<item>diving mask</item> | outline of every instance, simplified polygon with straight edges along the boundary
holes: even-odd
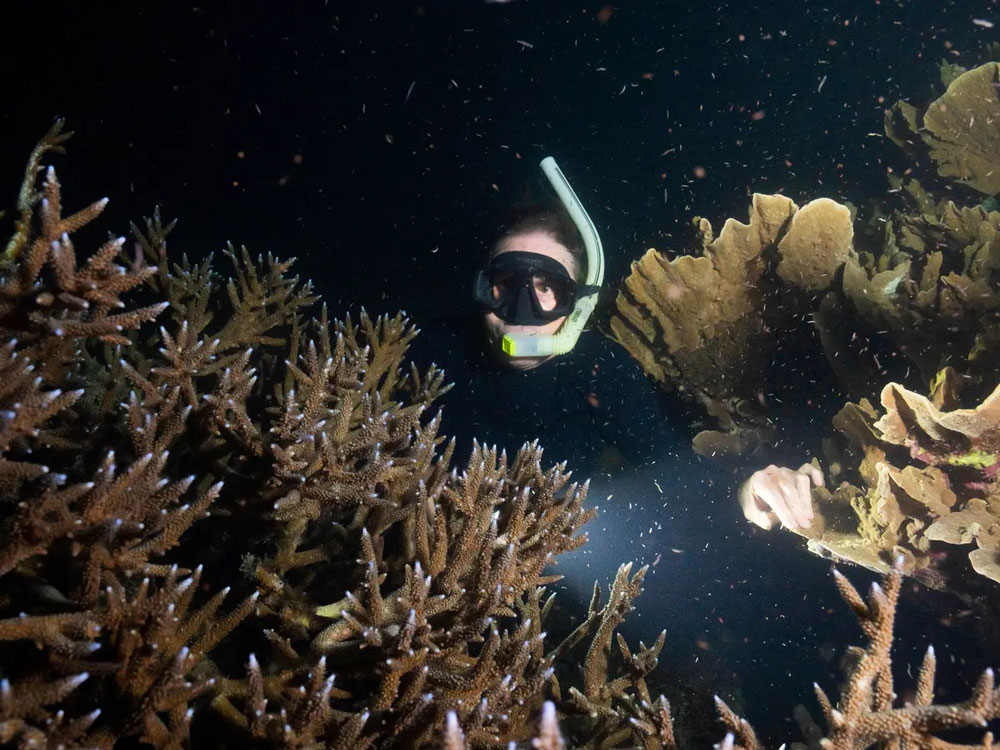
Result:
[[[572,313],[579,295],[597,291],[585,285],[578,285],[561,263],[546,255],[521,251],[511,251],[498,254],[486,265],[479,269],[475,277],[474,297],[482,306],[509,324],[538,326]]]

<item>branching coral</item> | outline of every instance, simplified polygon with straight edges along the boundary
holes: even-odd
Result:
[[[63,143],[72,136],[72,132],[64,132],[64,121],[60,118],[55,120],[49,130],[32,151],[29,157],[20,189],[17,202],[18,217],[15,223],[15,229],[7,243],[0,259],[1,264],[11,264],[17,261],[30,243],[33,232],[32,223],[35,217],[35,209],[42,196],[38,190],[36,176],[46,155],[64,152]]]
[[[650,695],[646,682],[665,640],[633,649],[615,632],[640,590],[644,571],[622,566],[602,607],[598,588],[583,624],[561,644],[547,645],[544,627],[552,608],[550,564],[584,542],[586,484],[572,482],[566,466],[545,467],[540,445],[528,443],[511,457],[480,444],[460,471],[431,408],[446,386],[443,374],[403,365],[414,332],[404,316],[331,320],[324,307],[314,316],[312,288],[289,275],[290,263],[229,248],[232,279],[223,279],[210,262],[168,264],[165,242],[171,227],[155,215],[138,234],[134,257],[123,258],[124,240],[113,240],[78,264],[72,233],[100,213],[102,202],[63,218],[61,189],[52,169],[37,187],[38,164],[32,164],[21,192],[23,210],[0,279],[0,584],[0,741],[14,745],[107,747],[135,741],[166,748],[206,744],[266,747],[419,748],[439,743],[487,749],[530,739],[546,698],[556,699],[568,740],[592,747],[676,748],[669,704]],[[664,314],[657,320],[676,348],[650,355],[664,373],[707,373],[697,394],[734,425],[754,395],[748,380],[710,350],[713,335],[739,354],[764,335],[763,298],[744,282],[790,283],[806,297],[828,287],[850,249],[850,221],[845,208],[824,200],[799,209],[786,199],[760,197],[750,226],[729,222],[717,241],[704,222],[705,256],[654,265],[693,293],[723,282],[744,291],[706,311],[705,334]],[[544,709],[541,742],[560,746],[553,706]],[[580,681],[554,670],[582,648]],[[988,471],[981,452],[993,445],[977,432],[975,469]],[[55,130],[32,159],[60,144]],[[667,311],[680,309],[669,295],[658,300]]]
[[[965,745],[950,743],[937,735],[961,727],[985,727],[987,722],[1000,716],[1000,691],[995,686],[993,670],[986,670],[977,681],[969,699],[961,703],[942,705],[933,703],[936,666],[934,648],[928,649],[920,669],[914,699],[906,705],[894,705],[898,697],[894,687],[891,652],[896,606],[903,576],[900,562],[890,568],[881,585],[873,584],[867,602],[843,575],[834,569],[834,579],[840,594],[856,618],[867,640],[865,648],[849,648],[850,663],[836,705],[817,684],[815,691],[828,727],[818,745],[826,750],[861,750],[865,748],[898,746],[915,747],[987,748],[992,746],[992,734],[987,731],[981,744]],[[762,747],[749,724],[731,712],[723,701],[716,699],[720,717],[730,733],[721,746],[754,750]]]
[[[809,746],[830,750],[862,750],[873,747],[951,748],[955,750],[987,750],[993,746],[993,733],[985,732],[980,744],[962,744],[949,741],[940,735],[962,728],[985,728],[989,721],[1000,718],[1000,689],[996,688],[993,670],[987,669],[977,680],[967,701],[950,704],[934,704],[936,657],[933,647],[929,647],[921,664],[912,699],[899,705],[892,670],[892,652],[896,610],[903,579],[903,564],[901,560],[887,569],[881,585],[873,582],[867,601],[847,578],[834,568],[833,575],[838,591],[859,623],[867,645],[847,648],[845,675],[836,704],[818,684],[814,686],[827,728],[812,724],[815,734]],[[717,714],[727,733],[716,747],[722,750],[763,750],[764,746],[750,723],[736,714],[720,697],[715,698]],[[668,706],[662,697],[654,703],[643,699],[643,711],[663,717],[656,732],[651,725],[644,736],[633,736],[631,747],[676,750]],[[565,747],[555,704],[546,703],[531,746],[548,750]],[[464,750],[470,748],[455,717],[450,715],[442,747],[451,750]],[[646,721],[636,717],[630,724],[645,729]],[[563,718],[563,728],[572,720]]]
[[[542,625],[551,607],[549,567],[560,553],[582,545],[587,485],[571,482],[565,466],[544,468],[541,446],[528,443],[513,457],[479,445],[463,472],[451,466],[452,449],[428,409],[446,387],[442,373],[404,367],[404,354],[415,333],[403,316],[330,321],[324,308],[312,318],[312,288],[288,275],[290,263],[228,248],[234,278],[224,281],[209,262],[168,264],[165,243],[171,227],[155,215],[138,234],[135,257],[122,264],[123,238],[107,243],[78,265],[72,232],[101,213],[104,201],[63,219],[62,191],[51,168],[37,191],[35,164],[21,192],[28,215],[19,221],[0,283],[0,323],[6,338],[0,350],[0,536],[0,738],[27,746],[60,743],[103,748],[131,738],[158,747],[186,747],[196,735],[224,743],[303,747],[423,747],[438,741],[450,710],[473,747],[495,747],[526,736],[549,689],[559,689]],[[637,590],[592,614],[603,645]],[[601,687],[599,669],[585,679],[606,701],[627,700],[633,681]],[[655,657],[625,651],[633,670],[652,668]],[[148,307],[130,308],[129,298],[153,296]]]
[[[593,627],[594,634],[582,663],[583,679],[582,690],[571,687],[569,693],[569,705],[575,714],[570,724],[586,726],[585,736],[592,737],[597,747],[617,747],[623,743],[650,748],[674,749],[676,745],[670,706],[665,697],[652,698],[645,679],[656,668],[658,656],[664,645],[666,633],[662,631],[655,643],[648,647],[641,643],[634,653],[621,635],[614,632],[632,608],[634,600],[641,592],[641,583],[648,569],[644,567],[632,576],[629,563],[620,567],[612,584],[607,603],[601,608],[599,588],[595,587],[587,619],[559,648],[568,648]],[[614,639],[620,658],[617,676],[610,666]]]
[[[0,433],[4,474],[0,556],[0,653],[4,664],[0,732],[7,741],[27,745],[47,741],[109,747],[121,737],[136,736],[166,748],[186,739],[191,716],[189,704],[210,682],[189,679],[203,654],[251,612],[250,599],[226,616],[216,616],[226,594],[221,592],[188,615],[194,594],[202,594],[196,579],[162,559],[219,494],[220,486],[174,476],[167,468],[171,446],[179,440],[184,418],[175,399],[160,411],[142,414],[150,448],[142,453],[92,439],[97,426],[82,407],[89,388],[101,385],[84,379],[77,366],[89,346],[130,344],[126,334],[163,312],[165,304],[112,313],[127,307],[120,296],[142,285],[155,272],[138,257],[125,266],[117,264],[124,239],[107,242],[80,267],[69,234],[101,213],[103,200],[68,218],[61,217],[61,191],[53,170],[46,171],[40,200],[21,200],[38,212],[19,221],[0,287],[0,322],[6,338],[0,364],[4,371]],[[30,167],[20,196],[34,196],[35,169]],[[35,642],[37,651],[17,647],[23,641]],[[51,133],[43,144],[60,139]]]
[[[122,334],[156,318],[166,307],[165,302],[126,311],[121,295],[140,286],[157,271],[137,256],[126,267],[117,263],[126,238],[121,237],[107,241],[80,268],[70,234],[88,224],[102,212],[107,202],[104,198],[67,217],[63,217],[60,186],[51,166],[46,172],[41,191],[34,191],[35,175],[30,165],[21,193],[22,216],[14,236],[8,245],[5,257],[18,259],[4,274],[0,288],[0,335],[17,338],[20,351],[41,364],[40,374],[48,383],[57,383],[71,367],[74,351],[81,340],[91,337],[110,344],[128,345],[129,340]],[[37,148],[33,158],[38,158],[62,139],[56,127]],[[33,206],[38,216],[33,218],[29,212]]]

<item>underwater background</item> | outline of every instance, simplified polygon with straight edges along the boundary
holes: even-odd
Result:
[[[124,4],[111,11],[81,3],[58,10],[19,2],[5,12],[11,42],[0,49],[7,75],[0,185],[17,185],[26,154],[57,115],[76,133],[59,165],[77,197],[111,196],[104,224],[123,228],[159,205],[164,217],[180,219],[169,244],[197,260],[231,242],[297,260],[296,269],[325,298],[333,315],[406,312],[417,326],[471,307],[471,275],[503,209],[540,192],[538,161],[556,156],[605,241],[607,288],[614,289],[645,250],[690,247],[693,216],[743,218],[752,192],[785,194],[800,204],[820,195],[862,206],[887,194],[889,173],[907,170],[909,162],[883,135],[883,111],[901,98],[925,103],[940,94],[938,69],[942,60],[974,68],[1000,22],[997,2],[604,3],[598,2],[329,2]],[[564,594],[584,607],[590,580],[610,581],[620,561],[653,562],[629,632],[650,642],[663,627],[668,633],[658,675],[669,686],[672,673],[713,684],[769,739],[796,735],[791,706],[811,701],[812,683],[838,684],[840,649],[861,638],[830,582],[828,562],[806,552],[798,537],[750,528],[730,497],[705,498],[714,486],[731,493],[725,481],[664,501],[654,471],[595,481],[591,496],[605,511],[590,524],[591,550],[573,553]],[[897,665],[917,664],[929,642],[938,650],[940,701],[960,700],[983,668],[1000,662],[995,609],[975,610],[947,594],[904,583],[897,634]],[[805,461],[800,449],[844,402],[840,394],[816,393],[816,413],[786,447],[788,463]],[[789,389],[814,373],[789,361]],[[850,566],[854,581],[874,580],[874,574]]]
[[[477,258],[498,211],[538,184],[537,162],[546,154],[556,155],[603,234],[609,279],[620,279],[643,250],[684,234],[692,214],[716,218],[742,211],[750,192],[783,192],[794,199],[821,194],[859,204],[886,189],[885,168],[903,157],[878,138],[883,110],[899,99],[930,95],[941,59],[969,65],[996,33],[971,21],[994,7],[989,2],[699,3],[640,2],[616,4],[514,1],[508,2],[265,3],[143,4],[107,11],[71,4],[54,16],[31,15],[29,3],[14,4],[8,27],[39,30],[41,50],[18,41],[6,47],[9,100],[3,119],[7,142],[27,147],[55,115],[63,116],[87,147],[70,150],[67,166],[114,197],[113,216],[135,218],[157,203],[206,249],[230,240],[299,256],[301,273],[347,304],[366,304],[373,310],[405,309],[415,317],[439,313],[442,303],[468,304],[469,257]],[[456,291],[454,297],[427,294],[434,282]],[[9,180],[21,173],[19,159],[4,162]]]

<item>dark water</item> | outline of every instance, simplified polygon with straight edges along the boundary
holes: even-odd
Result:
[[[924,103],[932,97],[941,58],[971,66],[997,30],[972,23],[974,17],[1000,22],[1000,6],[993,2],[622,3],[517,1],[468,3],[279,3],[135,4],[101,13],[81,3],[68,11],[9,11],[14,44],[4,46],[5,93],[2,182],[12,194],[29,149],[58,114],[78,133],[57,163],[71,208],[106,194],[113,198],[104,227],[120,231],[159,202],[166,215],[181,217],[170,250],[201,256],[228,240],[291,257],[340,315],[363,304],[376,313],[405,309],[418,321],[468,307],[469,272],[502,208],[537,189],[537,161],[556,155],[602,232],[610,286],[647,247],[683,248],[692,215],[746,218],[749,193],[782,191],[800,202],[823,195],[861,205],[885,192],[887,168],[903,166],[902,156],[880,136],[883,109],[901,98]],[[586,574],[606,578],[619,561],[657,559],[632,632],[647,636],[667,627],[666,673],[713,675],[769,739],[799,738],[788,718],[794,703],[810,700],[813,679],[834,690],[839,675],[835,653],[861,638],[829,580],[827,563],[805,553],[791,536],[752,531],[725,498],[710,503],[704,482],[663,509],[655,468],[593,491],[620,504],[594,524]],[[903,597],[898,665],[914,664],[930,640],[937,646],[944,700],[957,700],[991,658],[978,631],[955,617],[960,605],[920,589]]]

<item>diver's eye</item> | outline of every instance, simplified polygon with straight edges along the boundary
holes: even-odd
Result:
[[[513,275],[508,272],[499,271],[492,274],[490,281],[490,293],[494,301],[498,302],[504,299],[510,295],[514,281]]]
[[[557,306],[558,302],[557,296],[553,287],[548,278],[537,274],[533,279],[533,287],[540,306],[543,310],[548,311],[552,310]]]

